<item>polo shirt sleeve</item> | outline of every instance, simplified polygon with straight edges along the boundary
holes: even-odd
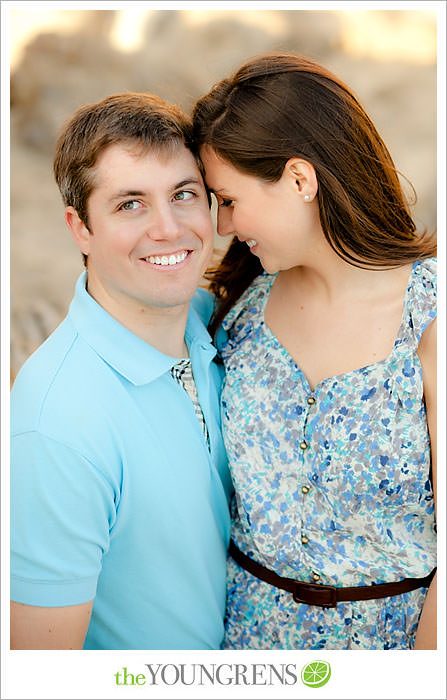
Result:
[[[80,604],[94,599],[103,555],[109,548],[110,530],[115,522],[116,512],[114,488],[103,472],[76,450],[36,431],[31,431],[12,437],[11,453],[11,599],[24,604],[49,607]]]

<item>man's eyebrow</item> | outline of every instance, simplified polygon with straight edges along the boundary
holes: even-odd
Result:
[[[110,201],[115,201],[113,200],[129,197],[134,197],[145,196],[149,193],[143,191],[137,190],[122,190],[114,194],[110,199]],[[189,177],[173,185],[170,190],[174,191],[191,184],[203,185],[202,180],[195,177]]]
[[[196,177],[190,177],[176,184],[172,189],[175,190],[190,184],[194,184],[203,185],[203,181],[200,179]]]
[[[132,196],[136,197],[137,196],[145,196],[146,193],[142,191],[136,190],[121,190],[115,194],[110,197],[110,201],[114,201],[114,200],[128,197]]]

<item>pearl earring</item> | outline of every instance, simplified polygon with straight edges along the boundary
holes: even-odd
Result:
[[[304,200],[306,201],[310,201],[311,198],[309,194],[305,194],[307,195],[304,195]]]

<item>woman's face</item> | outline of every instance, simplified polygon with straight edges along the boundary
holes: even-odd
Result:
[[[217,155],[211,147],[203,146],[200,153],[205,169],[205,176],[208,187],[215,194],[218,204],[218,233],[222,236],[236,235],[240,241],[245,241],[253,254],[258,256],[264,269],[271,274],[304,264],[309,255],[315,256],[315,246],[319,237],[322,236],[317,200],[315,199],[316,187],[309,179],[299,177],[287,164],[279,181],[272,183],[241,172]],[[305,201],[306,187],[311,195],[310,202]]]

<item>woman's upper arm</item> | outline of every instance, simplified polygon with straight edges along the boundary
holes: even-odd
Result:
[[[432,471],[433,489],[436,499],[436,459],[437,453],[436,449],[437,431],[437,320],[435,319],[426,329],[423,334],[419,345],[418,352],[422,367],[423,372],[424,394],[428,428],[430,437],[431,449]]]

